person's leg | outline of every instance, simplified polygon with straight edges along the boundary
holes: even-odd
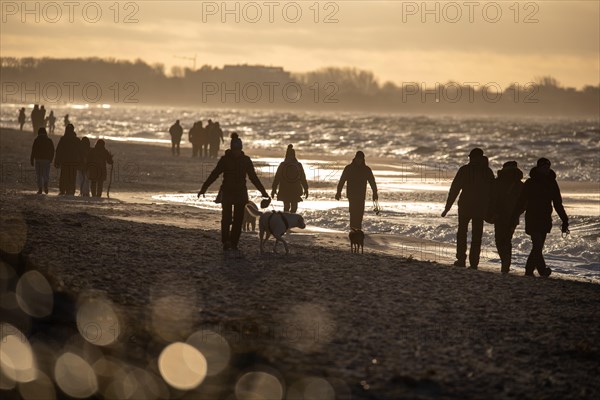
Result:
[[[289,212],[290,210],[291,205],[290,202],[285,201],[283,202],[284,206],[284,212]]]
[[[232,221],[232,210],[233,204],[229,203],[222,203],[222,218],[221,222],[222,238],[222,242],[225,250],[231,245],[230,240],[230,228]]]
[[[244,215],[245,205],[244,203],[239,203],[234,205],[233,218],[231,233],[231,243],[233,248],[237,248],[239,242]]]
[[[97,189],[96,187],[97,193],[97,197],[102,197],[103,185],[104,180],[98,180],[97,183]]]
[[[41,161],[35,160],[34,164],[38,189],[38,194],[41,194],[43,189],[43,169]]]
[[[503,222],[496,222],[494,225],[494,231],[496,248],[501,261],[501,272],[508,273],[509,268],[510,264],[510,238],[507,244],[507,238],[509,227]]]
[[[97,181],[95,180],[91,180],[91,193],[93,197],[96,197],[97,190],[96,189],[97,185]]]
[[[537,262],[536,263],[537,270],[540,276],[546,277],[550,275],[551,271],[550,268],[547,268],[543,254],[543,249],[547,234],[548,233],[542,232],[538,235],[537,241],[536,252],[537,257],[536,258]]]
[[[71,195],[75,195],[76,188],[77,170],[77,166],[73,165],[72,164],[69,168],[69,178],[68,185],[67,194]]]
[[[362,229],[362,223],[364,212],[365,200],[364,198],[360,199],[349,199],[350,223],[351,228]]]
[[[59,193],[63,196],[66,192],[66,180],[67,182],[66,175],[66,168],[63,164],[60,169],[59,180]]]
[[[51,165],[51,161],[49,160],[43,160],[42,169],[43,185],[43,189],[46,194],[48,194],[49,189],[50,171]]]
[[[291,202],[290,212],[292,213],[296,213],[298,208],[298,202]]]
[[[171,147],[172,156],[174,156],[176,151],[176,144],[174,140],[172,140],[172,149]]]
[[[540,265],[540,256],[543,248],[542,235],[545,239],[545,235],[540,232],[534,232],[530,234],[532,243],[532,247],[526,263],[526,270],[525,274],[529,276],[533,276],[533,272],[536,268],[540,270],[539,263]]]
[[[457,261],[454,265],[462,266],[466,265],[467,234],[470,217],[459,209],[458,214],[457,246],[457,250],[456,257]]]
[[[482,238],[483,228],[484,223],[483,218],[472,218],[472,237],[470,249],[469,254],[469,258],[470,268],[477,269],[479,263]]]
[[[178,157],[180,154],[180,141],[181,140],[177,141],[176,146],[176,151]]]

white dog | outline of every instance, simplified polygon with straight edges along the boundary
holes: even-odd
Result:
[[[279,241],[283,243],[287,255],[289,251],[287,243],[283,238],[283,235],[291,228],[297,227],[303,230],[306,226],[303,217],[298,214],[269,211],[264,213],[259,211],[255,216],[259,218],[259,228],[260,252],[264,253],[264,245],[271,235],[275,237],[274,252],[276,252],[276,248]],[[246,207],[246,210],[252,214],[256,212]]]

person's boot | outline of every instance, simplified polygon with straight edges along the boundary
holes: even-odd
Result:
[[[48,186],[46,186],[48,185],[44,186],[44,193],[47,194],[48,194],[49,190],[48,191]]]
[[[540,272],[540,276],[546,278],[550,276],[552,272],[552,270],[551,269],[547,267],[541,274]]]
[[[464,267],[462,268],[466,267],[466,263],[465,261],[457,260],[453,263],[453,266],[458,267]]]
[[[37,192],[38,195],[42,194],[42,190],[40,187]]]

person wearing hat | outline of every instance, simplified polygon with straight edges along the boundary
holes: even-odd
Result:
[[[221,223],[223,250],[237,250],[238,243],[240,238],[244,214],[245,206],[249,199],[246,184],[246,175],[261,193],[264,198],[270,198],[257,175],[250,157],[244,154],[242,142],[237,133],[233,132],[231,136],[230,148],[219,160],[216,166],[202,186],[197,197],[205,194],[208,187],[223,173],[222,190],[222,218]]]
[[[107,168],[107,164],[113,164],[113,156],[106,148],[106,142],[102,139],[98,139],[94,147],[89,151],[86,163],[86,170],[87,176],[90,182],[92,197],[102,197],[103,183],[108,178]]]
[[[65,128],[65,133],[59,140],[56,149],[54,161],[54,167],[60,168],[59,185],[59,195],[75,195],[77,172],[81,162],[80,155],[80,140],[77,136],[73,124],[68,124]]]
[[[277,195],[277,200],[284,202],[284,212],[296,213],[298,207],[298,203],[302,201],[302,195],[308,198],[308,184],[302,164],[296,158],[295,151],[291,143],[286,150],[285,160],[278,166],[273,182],[271,196]]]
[[[440,216],[445,217],[460,193],[460,197],[458,201],[458,215],[457,248],[455,266],[466,267],[466,257],[468,225],[472,220],[472,237],[469,255],[470,269],[477,269],[479,262],[484,220],[490,204],[492,183],[494,179],[494,174],[487,164],[483,151],[479,148],[474,148],[469,154],[469,163],[459,169],[450,187],[445,208]]]
[[[514,212],[514,217],[519,218],[521,213],[525,212],[525,231],[532,239],[532,248],[526,263],[525,276],[533,276],[533,272],[536,268],[540,276],[547,277],[553,271],[547,267],[543,255],[543,249],[547,235],[552,229],[552,207],[557,213],[562,221],[561,231],[564,233],[568,232],[569,223],[568,218],[562,203],[561,193],[556,180],[556,174],[551,168],[551,162],[545,158],[540,158],[535,166],[530,172],[530,177],[525,183]]]
[[[175,155],[180,156],[180,144],[183,133],[183,129],[180,124],[180,120],[176,120],[176,122],[169,128],[169,133],[171,137],[172,147],[172,155],[175,156]]]
[[[494,181],[492,187],[492,204],[490,208],[491,220],[490,222],[494,223],[495,235],[495,242],[501,262],[501,273],[508,273],[510,268],[512,255],[512,239],[515,229],[519,222],[519,218],[514,217],[513,212],[522,190],[523,184],[522,180],[523,174],[516,161],[509,161],[504,163],[502,169],[497,171],[497,177]]]
[[[371,168],[366,165],[364,152],[358,150],[351,164],[347,165],[344,169],[338,184],[335,199],[340,201],[343,188],[347,181],[346,193],[349,201],[350,227],[355,229],[362,230],[362,223],[364,212],[366,193],[366,186],[368,181],[373,193],[373,201],[377,201],[378,197],[377,186]]]

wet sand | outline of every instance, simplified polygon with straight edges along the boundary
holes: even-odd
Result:
[[[108,145],[119,161],[111,199],[91,200],[56,196],[55,179],[50,196],[37,196],[28,163],[32,134],[0,130],[2,177],[0,204],[2,231],[0,238],[4,271],[15,270],[17,274],[34,269],[45,275],[54,289],[55,313],[44,319],[30,318],[12,302],[3,301],[3,318],[21,329],[32,343],[46,343],[35,347],[43,374],[53,377],[52,365],[68,344],[83,356],[111,360],[125,370],[143,369],[159,388],[153,398],[233,398],[244,373],[257,370],[275,377],[290,399],[305,380],[319,378],[321,398],[329,398],[332,389],[336,398],[392,399],[405,398],[596,398],[600,393],[598,380],[600,351],[599,285],[575,280],[530,278],[514,275],[502,276],[492,267],[477,271],[451,267],[442,259],[438,263],[413,260],[394,250],[392,234],[369,237],[364,255],[350,254],[345,236],[335,232],[299,231],[290,235],[291,255],[259,254],[255,234],[243,233],[241,244],[242,258],[224,257],[220,247],[218,212],[152,199],[156,193],[196,192],[202,180],[202,163],[188,158],[189,148],[180,159],[171,158],[168,147],[112,142]],[[156,362],[164,346],[209,329],[223,336],[232,353],[225,369],[219,375],[207,377],[199,387],[184,394],[164,384]],[[83,299],[91,297],[110,301],[120,320],[116,342],[90,350],[76,329],[72,318]],[[109,397],[111,384],[125,378],[115,373],[98,382],[98,396]],[[9,299],[17,279],[8,279],[3,299]]]

